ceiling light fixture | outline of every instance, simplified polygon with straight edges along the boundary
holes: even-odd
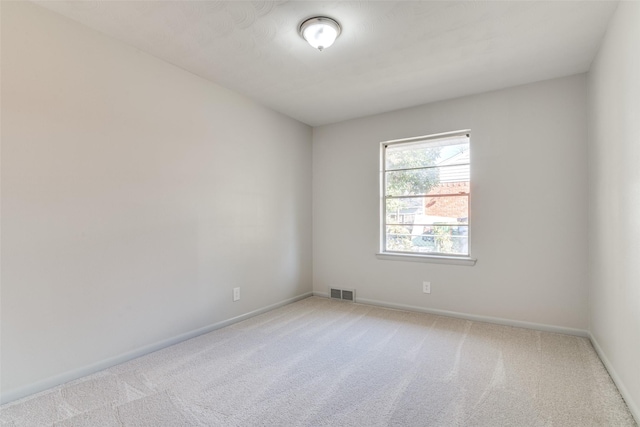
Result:
[[[299,34],[313,47],[321,51],[332,45],[341,32],[341,26],[337,21],[329,17],[317,16],[304,20],[299,27]]]

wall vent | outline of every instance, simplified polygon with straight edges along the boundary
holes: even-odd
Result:
[[[355,302],[355,289],[341,289],[330,287],[330,299],[337,299],[346,301]]]
[[[354,301],[354,291],[352,290],[342,290],[342,298],[343,300]]]

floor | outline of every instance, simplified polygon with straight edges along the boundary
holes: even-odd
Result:
[[[0,426],[434,426],[636,426],[624,402],[588,340],[584,338],[426,314],[394,310],[315,297],[309,298],[7,405],[0,407]]]

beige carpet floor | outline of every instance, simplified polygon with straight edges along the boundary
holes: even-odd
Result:
[[[3,426],[439,426],[636,426],[626,405],[587,339],[419,313],[399,311],[312,297],[114,367],[110,369],[0,407],[0,419]]]

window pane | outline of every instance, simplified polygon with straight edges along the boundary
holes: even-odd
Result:
[[[425,199],[421,197],[415,198],[386,199],[386,224],[414,224],[416,221],[416,217],[423,217],[424,213]]]
[[[413,251],[412,246],[412,239],[413,237],[411,233],[413,226],[400,226],[394,225],[392,226],[387,226],[386,231],[386,251],[398,251],[409,252]]]
[[[413,225],[468,225],[468,195],[454,195],[452,196],[422,197],[387,199],[386,204],[386,223],[390,225],[392,224]]]
[[[435,224],[439,223],[446,224],[468,224],[468,203],[469,199],[467,194],[462,195],[429,197],[424,198],[426,224]]]
[[[446,164],[469,163],[468,150],[469,145],[467,136],[460,136],[437,141],[424,141],[413,143],[390,145],[386,147],[385,154],[385,169],[388,170],[423,167]]]
[[[386,229],[386,246],[385,250],[390,251],[425,253],[431,253],[465,255],[469,255],[468,246],[468,226],[413,226],[389,225]]]
[[[446,193],[452,193],[469,192],[470,169],[468,164],[462,165],[446,166],[423,169],[389,171],[385,173],[385,194],[388,196],[403,196],[431,194],[443,194],[443,188]],[[455,189],[454,183],[467,184]],[[446,186],[452,187],[450,191],[445,188]]]
[[[386,173],[385,183],[387,196],[393,196],[420,195],[427,194],[433,187],[437,185],[439,177],[439,171],[435,168],[424,169],[401,171],[391,171]]]

